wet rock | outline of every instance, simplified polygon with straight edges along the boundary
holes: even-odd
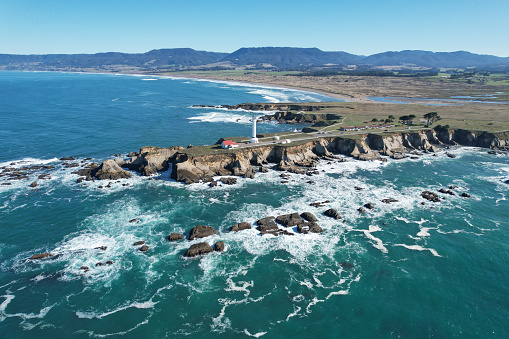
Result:
[[[316,208],[325,206],[325,204],[330,203],[330,200],[326,200],[322,202],[316,202],[308,204],[313,207],[317,207]]]
[[[358,210],[360,213],[365,213],[366,211],[367,210],[363,207],[359,207]]]
[[[80,183],[84,181],[86,179],[82,177],[81,177],[77,179],[77,183]]]
[[[242,223],[235,224],[235,225],[231,227],[231,232],[238,232],[244,230],[251,229],[251,224],[247,222],[240,222]]]
[[[364,190],[364,188],[356,186],[355,187],[354,186],[355,190],[359,191]]]
[[[244,177],[245,178],[254,179],[255,175],[254,169],[251,167],[245,172]]]
[[[257,226],[258,224],[257,230],[263,233],[264,232],[273,231],[278,230],[278,227],[273,216],[271,216],[258,220],[257,222]]]
[[[38,186],[37,182],[32,182],[30,185],[30,187],[34,188]]]
[[[452,154],[453,153],[446,152],[445,154],[450,158],[456,158],[456,155]]]
[[[465,192],[461,194],[461,197],[470,198],[471,196],[471,195]]]
[[[80,269],[81,270],[85,271],[83,272],[88,272],[89,271],[89,267],[87,266],[81,266]]]
[[[103,251],[107,250],[107,246],[100,246],[93,249],[99,250],[102,250]]]
[[[392,198],[388,198],[386,199],[385,199],[380,200],[384,203],[389,204],[394,202],[398,202],[398,200]]]
[[[343,262],[342,264],[341,262],[341,267],[345,269],[349,269],[353,268],[353,265],[347,262]]]
[[[129,223],[138,223],[141,221],[135,218],[132,219],[131,220],[130,218]]]
[[[71,161],[75,160],[75,158],[71,156],[72,157],[65,157],[59,158],[59,160],[64,161]]]
[[[105,264],[107,265],[111,265],[115,262],[110,260],[108,261],[106,261]]]
[[[440,199],[437,194],[429,191],[425,191],[421,193],[421,196],[426,199],[433,202],[440,202]]]
[[[12,185],[12,183],[6,182],[2,183],[1,185],[7,186],[8,185]]]
[[[339,213],[336,209],[330,208],[324,212],[324,216],[325,215],[329,217],[337,219],[341,219],[341,217]]]
[[[403,159],[407,157],[405,154],[393,152],[390,156],[393,159],[398,160]]]
[[[237,178],[232,177],[228,177],[226,178],[222,178],[220,179],[221,183],[228,185],[232,185],[237,184]]]
[[[197,225],[197,226],[192,229],[191,229],[190,233],[189,240],[193,240],[197,238],[202,238],[217,234],[217,231],[212,227],[207,226],[203,225]]]
[[[370,210],[375,208],[375,206],[371,203],[367,203],[363,205],[365,208],[370,209]]]
[[[259,170],[261,174],[262,173],[266,173],[269,172],[269,169],[265,168],[266,167],[261,166]]]
[[[292,227],[304,223],[304,221],[300,216],[298,213],[290,213],[292,214],[281,215],[276,218],[276,222],[286,227]]]
[[[201,255],[207,254],[213,252],[213,250],[211,246],[206,242],[202,242],[202,243],[193,244],[186,252],[184,255],[186,257],[195,257]]]
[[[110,159],[105,161],[98,167],[97,171],[95,171],[94,175],[97,179],[102,180],[115,180],[123,178],[131,178],[131,174],[120,167],[114,160]]]
[[[437,191],[444,194],[455,195],[455,194],[452,190],[448,190],[444,188],[442,188]]]
[[[95,264],[96,267],[103,266],[107,265],[106,264],[101,262],[99,262]]]
[[[138,241],[134,243],[133,246],[137,246],[145,244],[145,241]]]
[[[38,179],[43,180],[47,180],[51,179],[51,178],[50,174],[40,174],[38,177]]]
[[[454,185],[450,185],[449,188],[449,189],[453,190],[451,189],[457,189],[458,187]]]
[[[323,229],[315,222],[307,222],[297,226],[297,230],[298,232],[303,234],[314,233],[322,233],[323,231]]]
[[[147,245],[143,245],[140,249],[141,253],[142,252],[148,251],[149,247]]]
[[[135,157],[139,155],[138,153],[133,151],[134,152],[130,152],[127,156],[128,157]]]
[[[218,183],[217,181],[213,181],[209,183],[209,187],[215,187],[219,184]]]
[[[290,182],[287,180],[283,180],[282,179],[281,184],[286,184]]]
[[[214,244],[214,250],[218,252],[220,252],[224,251],[225,247],[225,245],[223,241],[219,241]]]
[[[63,166],[66,168],[75,168],[80,166],[79,163],[63,163]]]
[[[178,241],[183,239],[183,235],[180,233],[171,233],[168,238],[169,241]]]
[[[34,260],[38,260],[48,258],[54,255],[50,253],[42,253],[40,254],[36,254],[29,258],[29,259]]]
[[[301,218],[309,222],[317,222],[318,220],[315,215],[310,212],[303,212],[300,216]]]
[[[314,184],[315,182],[316,181],[308,180],[310,181],[306,181],[306,183],[310,184]]]

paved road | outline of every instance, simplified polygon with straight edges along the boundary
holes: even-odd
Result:
[[[297,132],[284,135],[279,135],[282,140],[286,136],[291,136],[299,134],[303,135],[302,137],[292,138],[290,144],[296,141],[311,140],[327,137],[340,137],[352,135],[367,134],[365,133],[385,131],[378,129],[376,130],[366,130],[347,132],[343,132],[337,131],[321,133],[306,134],[301,132]],[[263,146],[276,144],[281,142],[281,140],[275,141],[272,137],[268,138],[260,138],[261,141],[256,144],[247,143],[249,144],[239,143],[239,148],[244,148],[259,147]],[[388,129],[389,132],[406,132],[411,131],[428,130],[432,128],[407,128],[398,128]],[[247,138],[244,142],[249,140]]]

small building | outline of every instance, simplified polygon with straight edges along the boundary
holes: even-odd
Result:
[[[345,127],[341,127],[340,130],[343,131],[350,131],[355,130],[355,127],[347,126]]]
[[[223,149],[229,149],[238,148],[239,146],[239,144],[234,142],[231,140],[224,140],[221,145]]]
[[[280,137],[278,136],[274,136],[274,140],[277,140],[275,141],[280,140]]]
[[[279,142],[282,144],[289,144],[291,142],[290,139],[284,139]]]

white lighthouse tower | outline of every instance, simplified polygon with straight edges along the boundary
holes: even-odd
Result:
[[[259,142],[257,137],[256,134],[256,118],[254,115],[252,118],[252,136],[250,142],[251,143],[257,143]]]

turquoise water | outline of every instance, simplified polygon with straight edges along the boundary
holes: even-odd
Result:
[[[240,178],[238,185],[209,188],[201,183],[187,186],[168,180],[151,180],[139,177],[122,181],[107,190],[99,189],[100,182],[77,185],[75,176],[57,158],[62,156],[91,157],[98,162],[116,153],[125,153],[146,145],[162,146],[212,143],[224,135],[249,135],[251,113],[189,108],[193,104],[234,104],[242,102],[328,100],[323,96],[303,92],[220,83],[127,76],[0,72],[0,99],[2,117],[0,167],[42,163],[54,165],[55,169],[32,173],[29,179],[0,186],[0,337],[36,338],[51,335],[80,338],[114,336],[137,337],[248,337],[279,338],[295,336],[334,338],[402,337],[406,338],[509,337],[508,313],[509,194],[509,156],[488,154],[484,149],[460,148],[450,151],[458,156],[453,160],[442,153],[384,163],[354,161],[319,164],[320,174],[311,178],[292,174],[288,184],[282,184],[277,171],[257,175],[254,180]],[[259,217],[308,211],[316,214],[325,233],[277,237],[259,236],[255,230],[230,234],[227,229],[239,221],[255,222]],[[206,239],[210,243],[225,241],[226,251],[195,259],[184,259],[181,254],[196,241],[167,242],[166,237],[173,232],[187,232],[198,223],[215,227],[219,234]],[[447,195],[442,203],[421,205],[420,193],[426,189],[435,191],[447,185],[457,185],[456,193],[469,192],[471,199]],[[48,251],[58,254],[54,259],[33,262],[25,260],[33,254]],[[338,221],[323,216],[324,209],[335,207],[344,218]],[[292,130],[295,126],[261,124],[263,131]],[[34,189],[27,186],[45,171],[52,176]],[[377,207],[360,216],[356,208],[370,201]],[[144,239],[150,248],[146,253],[139,252],[133,242]],[[330,199],[327,207],[313,208],[308,203]],[[95,267],[96,262],[115,261],[112,265]],[[395,198],[397,203],[383,204],[380,199]],[[86,265],[92,269],[85,273],[79,267]],[[94,248],[107,245],[104,251]],[[140,223],[129,223],[135,217]],[[351,268],[341,266],[347,261]]]

